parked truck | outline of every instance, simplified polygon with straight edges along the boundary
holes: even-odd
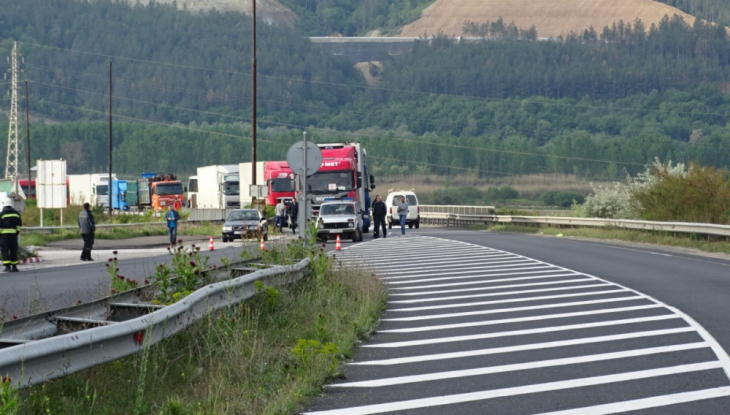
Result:
[[[264,171],[265,164],[268,162],[256,162],[256,183],[253,183],[252,178],[252,162],[239,163],[240,191],[240,206],[249,206],[252,202],[253,197],[250,192],[250,185],[254,184],[261,185],[265,184]]]
[[[317,144],[322,151],[323,161],[321,167],[316,173],[307,179],[308,192],[312,207],[313,214],[317,215],[321,204],[327,201],[342,200],[353,200],[358,203],[363,216],[363,232],[367,233],[371,224],[370,211],[370,197],[369,192],[375,188],[374,176],[368,174],[367,161],[367,154],[360,143],[332,143],[330,144]]]
[[[265,163],[264,172],[264,182],[268,188],[269,194],[266,200],[267,205],[274,206],[280,201],[294,198],[296,189],[296,183],[294,179],[294,174],[286,161],[270,161]]]
[[[143,173],[139,180],[126,181],[126,192],[124,195],[125,202],[129,210],[140,210],[153,209],[157,212],[161,212],[171,206],[183,207],[184,199],[184,190],[181,182],[174,174],[162,175],[155,173]]]
[[[69,204],[76,205],[82,205],[85,203],[107,207],[109,202],[108,193],[108,183],[109,177],[108,173],[101,173],[97,174],[67,175],[68,182],[69,198]],[[112,174],[112,180],[116,180],[116,174]]]
[[[197,182],[198,186],[197,201],[197,208],[208,209],[214,209],[237,208],[241,206],[239,179],[239,165],[212,165],[214,166],[199,167],[197,170]]]

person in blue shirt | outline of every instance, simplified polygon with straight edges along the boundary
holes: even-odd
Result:
[[[180,219],[180,215],[175,207],[176,206],[171,206],[164,216],[167,222],[168,228],[168,233],[170,240],[170,245],[175,245],[177,240],[177,226]]]

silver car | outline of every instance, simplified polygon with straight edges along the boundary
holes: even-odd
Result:
[[[222,227],[222,239],[224,243],[235,239],[254,238],[258,239],[263,237],[265,241],[268,240],[268,228],[266,219],[258,210],[252,209],[239,209],[230,213]]]
[[[335,239],[339,234],[344,238],[348,238],[356,242],[363,240],[362,217],[356,202],[342,201],[340,202],[325,202],[320,207],[319,214],[317,220],[317,233],[318,239],[322,240]]]

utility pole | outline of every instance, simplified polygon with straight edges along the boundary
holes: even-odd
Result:
[[[29,113],[28,83],[29,82],[25,81],[25,90],[26,112],[26,131],[27,133],[26,148],[28,179],[28,184],[29,194],[25,197],[30,197],[32,192],[31,181],[31,155],[30,136]]]
[[[257,110],[257,80],[256,43],[256,0],[252,0],[252,67],[251,71],[252,91],[252,114],[251,121],[252,157],[251,155],[252,169],[252,185],[257,185],[257,165],[256,142]],[[252,207],[258,206],[255,195],[252,199]]]
[[[112,137],[112,60],[109,63],[109,127],[108,144],[109,148],[108,163],[108,198],[108,211],[111,219],[112,213],[112,147],[113,142]]]
[[[17,94],[18,86],[18,68],[17,43],[14,43],[10,59],[11,67],[11,106],[9,116],[9,128],[6,160],[5,179],[11,179],[15,184],[15,191],[17,192],[18,167],[19,157],[18,138],[19,134],[18,129],[18,98]]]

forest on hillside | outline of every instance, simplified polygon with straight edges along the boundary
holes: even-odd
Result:
[[[726,0],[657,0],[661,2],[677,8],[683,11],[710,22],[714,22],[726,26],[730,26],[730,6]]]
[[[533,36],[501,36],[495,40],[459,43],[443,37],[417,43],[411,53],[385,61],[379,85],[367,86],[359,72],[306,40],[298,30],[261,24],[259,32],[259,128],[263,138],[259,158],[282,159],[286,149],[306,129],[315,140],[358,140],[366,143],[374,165],[382,172],[427,171],[442,174],[475,173],[481,176],[550,172],[576,174],[589,179],[613,179],[640,171],[655,158],[730,167],[730,98],[726,93],[730,79],[730,42],[723,29],[698,22],[692,27],[677,19],[667,19],[648,29],[639,22],[590,31],[558,41],[540,42]],[[250,21],[244,14],[211,12],[195,15],[159,3],[147,8],[109,0],[69,2],[57,0],[27,0],[25,8],[10,0],[0,0],[0,55],[8,55],[12,40],[17,40],[25,58],[22,78],[29,80],[32,115],[48,118],[48,123],[33,123],[34,157],[69,159],[69,171],[105,170],[106,119],[109,59],[114,61],[115,150],[122,174],[157,169],[191,173],[196,166],[249,160],[250,156]],[[8,108],[7,96],[1,95],[0,108]],[[0,121],[0,131],[7,131],[7,124]]]

